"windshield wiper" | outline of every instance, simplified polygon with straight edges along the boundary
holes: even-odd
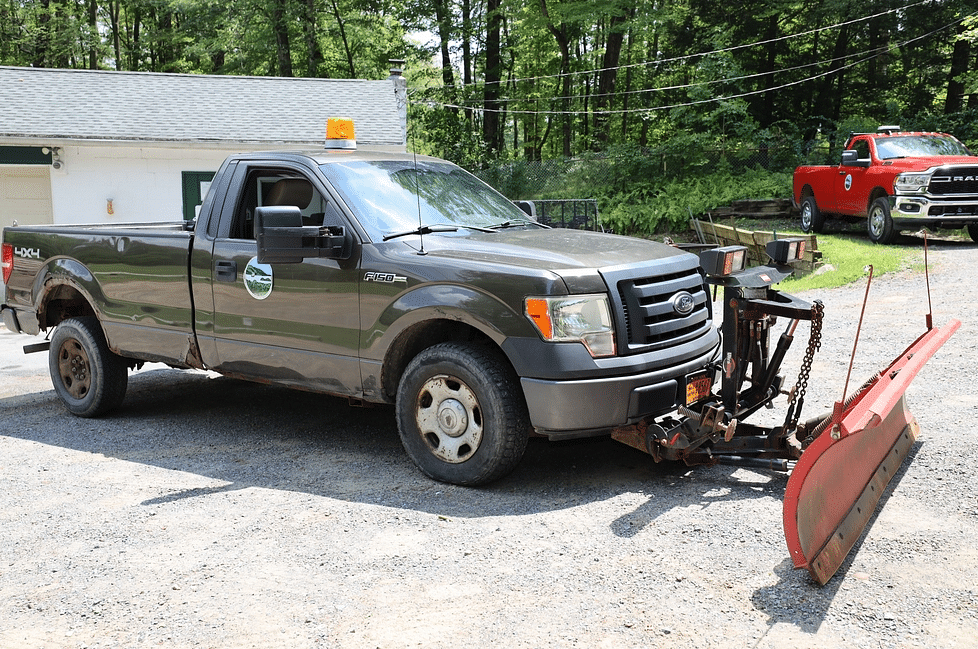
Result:
[[[474,230],[487,233],[495,233],[496,230],[484,227],[468,225],[435,224],[433,225],[424,225],[412,230],[388,234],[383,237],[383,241],[387,241],[393,239],[405,236],[414,235],[423,235],[440,232],[454,232],[460,229],[465,229]]]
[[[458,230],[458,226],[443,224],[437,224],[433,225],[422,225],[417,228],[410,230],[388,234],[383,237],[384,242],[397,238],[413,235],[422,235],[440,232],[454,232]]]
[[[490,226],[489,227],[493,229],[505,229],[513,227],[520,227],[530,225],[537,226],[543,228],[547,228],[551,227],[528,219],[516,219],[514,220],[508,220],[501,223]]]

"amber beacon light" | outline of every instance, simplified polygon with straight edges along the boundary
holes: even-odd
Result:
[[[351,118],[339,117],[332,117],[327,119],[326,130],[326,140],[325,147],[329,149],[356,149],[356,143],[354,127],[354,123]]]

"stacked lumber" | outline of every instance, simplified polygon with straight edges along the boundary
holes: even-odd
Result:
[[[796,213],[789,199],[770,199],[766,200],[745,200],[733,201],[730,206],[719,207],[709,211],[715,220],[724,220],[733,217],[756,219],[775,218],[792,218]]]
[[[717,244],[721,246],[740,245],[748,248],[749,265],[760,265],[769,263],[765,248],[767,243],[778,238],[785,238],[784,234],[780,236],[775,232],[754,231],[737,228],[735,222],[731,220],[731,225],[724,225],[692,219],[691,226],[702,244]],[[806,243],[804,257],[796,266],[800,274],[806,274],[814,271],[821,261],[822,254],[817,248],[817,239],[815,235],[789,235],[793,238],[803,238]]]

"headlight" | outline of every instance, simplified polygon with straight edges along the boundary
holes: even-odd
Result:
[[[545,340],[553,342],[579,342],[585,345],[592,357],[615,356],[616,348],[608,298],[602,294],[554,297],[529,297],[525,299],[525,313]]]
[[[930,178],[930,174],[902,173],[897,176],[894,181],[894,188],[895,192],[904,194],[911,193],[923,193],[927,188]]]

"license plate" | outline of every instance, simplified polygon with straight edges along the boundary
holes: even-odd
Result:
[[[707,372],[700,372],[692,374],[686,376],[686,390],[685,405],[689,406],[710,396],[712,385],[712,376]]]

